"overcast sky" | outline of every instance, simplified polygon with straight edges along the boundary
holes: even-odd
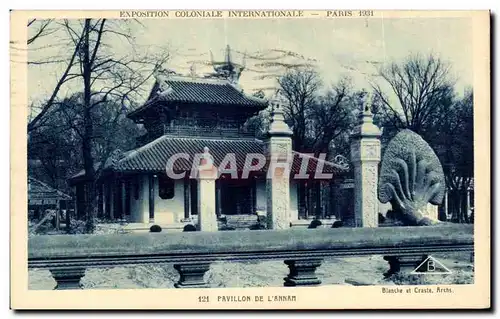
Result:
[[[366,62],[384,62],[402,59],[411,53],[436,54],[452,64],[452,75],[457,79],[457,89],[460,93],[464,87],[472,84],[472,20],[465,18],[441,18],[389,19],[373,18],[368,20],[362,19],[233,19],[208,20],[196,19],[161,19],[141,20],[143,26],[135,25],[131,31],[136,40],[136,50],[154,50],[158,47],[171,47],[172,57],[166,67],[181,73],[188,73],[193,61],[208,60],[210,50],[217,61],[223,58],[223,50],[228,43],[235,51],[251,53],[273,49],[280,49],[295,52],[309,59],[313,59],[326,85],[333,82],[345,75],[351,76],[357,88],[370,88],[364,74],[374,73],[374,64]],[[62,71],[62,65],[30,66],[28,76],[30,101],[36,100],[50,93]],[[254,72],[244,71],[240,80],[242,87],[248,92],[261,88],[275,85],[274,81],[257,80]],[[110,48],[122,53],[133,49],[124,41],[111,41]],[[30,52],[30,60],[37,60],[48,53],[42,49]],[[38,46],[60,42],[60,37],[53,36],[43,40]],[[201,74],[211,70],[196,63],[196,72]],[[60,93],[69,94],[74,90],[74,86],[68,86]],[[247,58],[247,67],[252,70],[256,62]],[[237,63],[243,56],[235,53],[234,57]]]

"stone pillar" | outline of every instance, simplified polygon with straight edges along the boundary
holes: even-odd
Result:
[[[268,229],[289,229],[291,220],[290,205],[290,170],[292,158],[292,131],[284,121],[284,113],[281,106],[277,103],[272,103],[272,117],[266,145],[266,157],[269,164],[268,168],[266,188],[267,198],[267,225]]]
[[[357,126],[355,127],[351,136],[351,157],[354,167],[354,202],[355,227],[378,227],[378,196],[377,192],[378,178],[378,165],[380,161],[381,153],[380,139],[381,133],[378,127],[373,124],[373,115],[367,106],[364,111],[359,115],[359,121]]]
[[[216,216],[216,195],[215,182],[217,178],[217,169],[213,164],[213,159],[209,152],[208,147],[204,147],[204,152],[201,158],[200,164],[198,167],[198,230],[203,231],[218,231],[218,228]]]

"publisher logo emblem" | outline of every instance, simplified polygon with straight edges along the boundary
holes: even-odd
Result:
[[[449,269],[436,259],[434,257],[430,256],[429,256],[410,273],[412,274],[416,274],[420,275],[427,274],[450,274],[452,273]]]

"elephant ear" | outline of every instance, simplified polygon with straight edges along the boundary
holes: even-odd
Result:
[[[400,132],[391,140],[386,149],[382,161],[379,182],[379,188],[378,195],[380,202],[385,203],[396,199],[397,201],[424,202],[429,202],[435,205],[441,204],[445,193],[445,180],[443,170],[438,157],[430,146],[422,137],[410,130],[407,129]]]

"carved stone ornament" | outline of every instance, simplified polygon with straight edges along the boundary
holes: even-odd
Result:
[[[441,204],[445,191],[445,180],[443,170],[438,158],[430,146],[417,134],[409,130],[403,130],[390,141],[383,157],[380,174],[378,196],[381,203],[391,202],[394,218],[408,226],[431,225],[439,222],[426,217],[427,204],[431,203],[435,205]]]
[[[154,75],[158,86],[156,93],[160,99],[161,99],[172,92],[173,91],[172,87],[168,84],[167,80],[169,75],[173,73],[167,70],[157,70]]]
[[[346,169],[348,169],[350,168],[349,161],[345,156],[338,154],[340,155],[336,155],[333,160],[334,163]]]

